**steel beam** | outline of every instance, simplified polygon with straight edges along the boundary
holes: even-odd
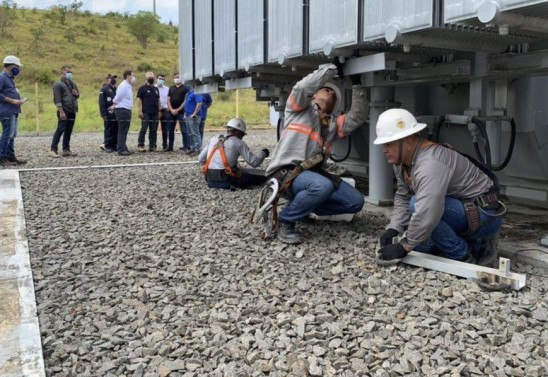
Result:
[[[198,94],[202,94],[218,92],[218,83],[213,83],[209,84],[199,85],[194,88],[194,91]]]
[[[346,75],[351,75],[384,70],[390,69],[387,65],[385,52],[351,59],[347,60],[343,67],[344,73]]]
[[[244,78],[228,80],[225,81],[225,88],[228,90],[243,89],[252,88],[252,78],[250,77],[246,77]]]
[[[473,279],[481,281],[486,280],[509,284],[513,290],[519,290],[525,287],[526,283],[526,275],[510,272],[510,260],[505,258],[499,258],[499,269],[490,268],[448,259],[423,253],[411,251],[401,262],[411,265],[425,268],[447,273],[457,276]]]

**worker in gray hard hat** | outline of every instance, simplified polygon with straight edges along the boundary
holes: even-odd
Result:
[[[393,164],[398,187],[394,200],[394,210],[390,221],[380,239],[381,246],[379,259],[392,260],[404,258],[412,250],[438,255],[452,259],[487,265],[496,255],[496,237],[502,223],[503,204],[498,199],[498,181],[495,175],[477,161],[447,146],[437,144],[424,139],[420,133],[427,125],[418,122],[411,113],[403,109],[391,109],[381,113],[376,126],[377,137],[373,144],[382,144],[384,153],[389,163]],[[405,232],[404,237],[399,243],[392,243],[393,237]]]
[[[18,124],[18,117],[21,112],[21,106],[26,100],[21,98],[15,84],[14,79],[19,73],[22,66],[20,59],[15,56],[9,55],[3,59],[4,70],[0,74],[0,121],[2,125],[2,133],[0,137],[0,165],[5,166],[14,166],[27,163],[26,161],[18,158],[15,156],[14,142],[17,132]]]
[[[202,166],[202,171],[210,188],[231,189],[232,187],[245,188],[263,184],[267,179],[263,172],[259,171],[252,171],[238,167],[238,159],[241,155],[245,161],[253,167],[259,166],[269,154],[268,148],[262,149],[257,155],[252,152],[246,143],[242,140],[246,134],[246,124],[241,118],[233,118],[227,124],[227,136],[221,135],[212,137],[207,146],[203,148],[198,158],[199,162]]]
[[[280,190],[288,199],[287,205],[279,214],[280,225],[278,231],[278,237],[283,243],[295,244],[303,241],[303,236],[295,227],[296,223],[305,221],[312,212],[320,216],[359,212],[364,204],[364,197],[359,191],[339,177],[331,175],[322,169],[323,163],[331,153],[333,142],[338,138],[343,138],[365,123],[367,115],[367,105],[364,91],[360,85],[353,85],[351,110],[346,114],[342,114],[343,102],[340,89],[332,79],[343,74],[341,65],[329,64],[319,68],[301,80],[294,86],[286,103],[284,124],[279,141],[273,153],[272,160],[266,171],[267,175],[275,178],[281,183]]]

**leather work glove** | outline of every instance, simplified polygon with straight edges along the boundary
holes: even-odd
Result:
[[[380,247],[384,247],[393,243],[393,238],[397,236],[400,233],[396,230],[391,228],[388,228],[380,237]]]
[[[342,79],[344,75],[343,66],[339,59],[339,57],[335,57],[332,63],[333,64],[337,67],[337,73],[340,79]]]
[[[380,255],[379,259],[384,260],[388,260],[399,259],[404,258],[407,254],[407,252],[401,243],[397,243],[399,244],[391,244],[381,248],[379,251]]]
[[[268,149],[267,148],[263,148],[265,149],[262,149],[262,151],[265,155],[265,158],[269,156],[269,154],[270,154]]]

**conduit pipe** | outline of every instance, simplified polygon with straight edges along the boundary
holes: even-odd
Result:
[[[519,14],[506,12],[502,12],[500,2],[497,0],[489,0],[480,5],[477,12],[477,17],[482,23],[489,24],[494,24],[499,26],[501,34],[508,34],[508,27],[513,27],[524,30],[548,34],[548,20],[539,17],[525,16]]]

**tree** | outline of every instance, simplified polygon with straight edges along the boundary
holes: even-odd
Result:
[[[5,37],[9,36],[8,30],[13,24],[13,20],[16,16],[15,11],[16,7],[16,3],[12,0],[3,0],[0,5],[0,35]]]
[[[149,38],[155,34],[156,29],[159,25],[159,18],[151,12],[139,11],[138,13],[129,17],[127,23],[128,30],[137,40],[142,47],[146,49]]]

